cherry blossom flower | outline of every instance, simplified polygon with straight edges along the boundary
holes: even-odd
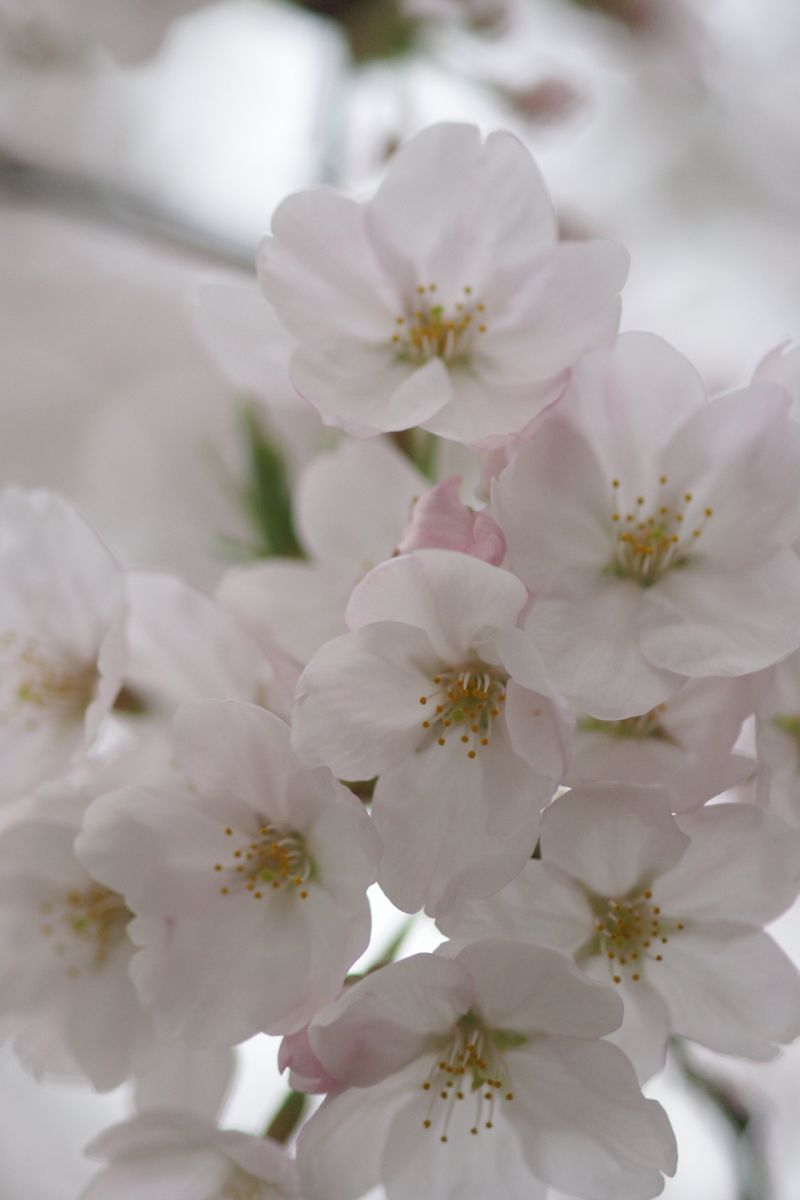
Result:
[[[378,776],[372,814],[384,845],[378,881],[390,899],[405,911],[444,912],[458,894],[482,896],[497,890],[520,870],[535,846],[540,809],[552,796],[565,768],[571,726],[569,716],[548,688],[546,677],[515,621],[528,599],[525,587],[508,572],[467,555],[444,550],[424,550],[386,562],[363,580],[350,600],[346,616],[351,632],[324,645],[299,679],[292,735],[300,757],[313,765],[328,764],[340,778],[354,780]]]
[[[131,962],[131,974],[141,998],[166,1033],[228,1046],[257,1032],[282,1033],[297,1029],[338,992],[348,968],[367,946],[371,924],[365,889],[374,881],[378,850],[376,834],[359,801],[326,771],[306,771],[293,758],[286,723],[263,709],[236,701],[199,701],[179,709],[175,723],[176,758],[186,780],[185,787],[126,787],[99,799],[89,809],[78,845],[81,858],[100,882],[121,894],[137,919],[130,925],[130,937],[141,949]]]
[[[565,955],[523,943],[482,941],[463,949],[456,957],[420,954],[383,969],[353,987],[312,1022],[309,1032],[311,1047],[327,1071],[347,1088],[328,1098],[303,1129],[298,1144],[298,1165],[304,1194],[315,1200],[353,1200],[381,1182],[389,1200],[501,1195],[508,1200],[540,1200],[548,1184],[593,1200],[643,1200],[662,1191],[661,1171],[673,1173],[676,1154],[673,1135],[661,1106],[641,1097],[631,1065],[618,1049],[599,1039],[618,1025],[621,1010],[611,989],[582,978]]]
[[[574,370],[569,390],[530,442],[521,446],[494,488],[493,512],[507,536],[510,564],[536,595],[525,629],[541,652],[555,683],[589,715],[606,721],[647,713],[676,692],[687,678],[744,676],[778,661],[797,648],[799,635],[800,563],[792,545],[800,533],[800,512],[795,481],[800,470],[800,433],[789,417],[790,398],[778,386],[764,383],[710,402],[692,365],[660,339],[648,334],[626,334],[609,350],[590,351]]]
[[[396,154],[376,195],[363,205],[326,188],[297,193],[280,204],[259,254],[259,273],[264,292],[297,344],[289,369],[297,390],[317,407],[325,421],[364,435],[421,426],[445,438],[470,443],[519,431],[563,391],[567,370],[585,348],[609,343],[619,323],[619,292],[627,272],[627,255],[620,247],[604,241],[558,242],[554,209],[535,164],[524,146],[509,133],[495,132],[483,143],[476,126],[440,123],[420,133]]]
[[[128,971],[135,948],[126,931],[132,916],[122,896],[94,880],[76,856],[74,845],[87,806],[98,788],[108,786],[116,771],[131,769],[129,759],[121,766],[115,764],[94,770],[91,785],[48,784],[36,797],[29,817],[8,827],[0,836],[0,949],[3,955],[3,985],[0,1008],[16,1033],[14,1047],[19,1057],[36,1075],[85,1076],[102,1092],[135,1077],[142,1103],[171,1099],[213,1110],[228,1083],[232,1065],[228,1053],[157,1038],[152,1019],[138,999]]]
[[[224,577],[217,594],[221,602],[303,664],[325,643],[345,631],[344,611],[355,584],[375,566],[392,556],[403,536],[415,499],[428,489],[425,477],[385,441],[367,442],[345,442],[331,452],[317,456],[301,473],[295,493],[295,517],[300,540],[311,561],[277,559],[233,569]]]
[[[772,1058],[776,1044],[792,1041],[800,1032],[800,975],[762,927],[794,903],[800,888],[797,837],[787,825],[751,805],[718,804],[672,818],[670,795],[660,788],[643,789],[619,785],[597,785],[577,788],[559,798],[543,813],[540,838],[541,861],[531,861],[517,879],[490,901],[461,904],[439,924],[447,935],[464,941],[487,936],[529,940],[573,953],[591,977],[613,983],[625,1003],[623,1026],[610,1037],[630,1056],[644,1080],[663,1065],[668,1035],[675,1033],[695,1040],[717,1051],[757,1059]]]
[[[660,784],[670,789],[676,812],[693,808],[754,776],[757,764],[744,754],[732,753],[744,720],[753,710],[752,690],[749,679],[690,680],[674,695],[646,713],[610,722],[579,715],[565,784],[571,786],[604,781],[637,784]]]
[[[506,554],[505,538],[500,528],[490,515],[480,511],[475,511],[461,502],[460,495],[461,476],[451,476],[420,496],[414,505],[409,524],[398,547],[400,554],[424,548],[439,548],[455,550],[472,555],[495,565],[500,565]]]
[[[104,1132],[87,1147],[86,1154],[106,1164],[81,1196],[81,1200],[164,1200],[237,1200],[300,1200],[296,1165],[275,1141],[221,1128],[184,1110],[164,1109],[143,1113]]]
[[[120,685],[125,658],[124,643],[125,607],[122,572],[96,536],[63,500],[48,492],[7,488],[0,495],[0,751],[3,763],[0,797],[20,796],[65,770],[74,753],[88,746],[114,702]]]

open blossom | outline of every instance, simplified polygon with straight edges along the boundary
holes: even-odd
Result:
[[[300,474],[295,494],[295,518],[299,539],[310,561],[272,558],[266,562],[234,568],[224,578],[217,594],[222,604],[247,620],[250,626],[304,664],[324,643],[345,631],[344,612],[353,588],[368,571],[394,554],[408,523],[414,500],[427,489],[427,479],[385,440],[366,442],[344,442],[333,451],[317,456]]]
[[[353,593],[346,615],[351,632],[326,644],[311,661],[299,681],[292,734],[299,755],[313,765],[328,764],[341,779],[377,779],[372,815],[384,843],[378,882],[392,901],[406,911],[444,912],[457,895],[483,896],[497,890],[517,874],[535,847],[540,810],[552,796],[565,768],[570,730],[569,716],[548,689],[546,676],[515,623],[528,598],[525,587],[510,573],[470,556],[444,550],[422,550],[387,562],[367,576]]]
[[[104,1161],[104,1167],[81,1195],[82,1200],[168,1200],[299,1200],[299,1188],[296,1165],[275,1141],[235,1131],[219,1129],[215,1124],[184,1111],[166,1108],[142,1113],[102,1133],[86,1149],[87,1156]]]
[[[554,209],[536,165],[523,145],[509,133],[493,132],[484,143],[476,126],[441,123],[421,132],[397,153],[373,199],[362,204],[324,188],[291,195],[279,206],[259,254],[259,274],[265,294],[298,344],[289,369],[297,390],[317,407],[325,420],[364,435],[421,426],[445,438],[470,443],[519,431],[563,390],[567,371],[584,349],[611,341],[619,320],[619,292],[627,272],[627,254],[619,247],[603,241],[558,242]]]
[[[710,401],[692,365],[660,339],[648,334],[626,334],[611,349],[588,352],[574,370],[569,389],[529,443],[521,446],[493,489],[493,512],[507,537],[510,567],[528,584],[535,598],[526,626],[556,684],[589,715],[606,721],[647,713],[678,690],[687,678],[744,676],[778,661],[797,648],[800,637],[800,562],[792,546],[800,533],[800,507],[796,485],[800,464],[800,431],[789,415],[790,399],[780,387],[765,383]]]
[[[672,817],[670,795],[660,788],[642,789],[613,784],[577,788],[559,798],[542,814],[541,861],[531,861],[515,881],[487,902],[461,904],[439,924],[448,935],[463,941],[487,936],[530,940],[572,953],[591,976],[615,985],[626,1006],[622,1026],[611,1038],[630,1056],[643,1080],[663,1065],[667,1039],[673,1032],[697,1041],[717,1051],[761,1060],[773,1057],[776,1043],[787,1043],[800,1034],[800,974],[762,927],[795,902],[800,886],[797,837],[786,824],[749,805],[720,804]]]
[[[631,1064],[618,1049],[599,1039],[617,1026],[621,1012],[614,992],[581,976],[565,955],[519,942],[481,941],[464,949],[455,957],[419,954],[378,971],[353,987],[312,1021],[308,1040],[321,1063],[346,1089],[327,1099],[300,1134],[298,1160],[303,1192],[313,1200],[354,1200],[381,1182],[389,1200],[453,1200],[457,1197],[501,1195],[506,1200],[543,1200],[546,1184],[591,1200],[644,1200],[663,1190],[662,1172],[673,1173],[676,1153],[672,1131],[660,1105],[641,1096]]]
[[[226,1053],[156,1038],[152,1018],[142,1006],[128,973],[135,947],[126,932],[132,916],[121,895],[96,881],[77,858],[74,845],[86,808],[97,788],[109,783],[117,767],[111,766],[93,770],[91,786],[48,785],[34,798],[29,818],[6,828],[0,836],[0,952],[4,958],[0,1008],[15,1036],[14,1049],[35,1075],[84,1076],[99,1090],[109,1090],[134,1077],[141,1103],[168,1098],[214,1108],[228,1082],[232,1063]]]
[[[185,787],[127,787],[99,799],[90,807],[78,845],[79,854],[97,879],[123,896],[135,918],[128,932],[140,949],[130,967],[139,994],[165,1032],[227,1046],[260,1031],[280,1033],[300,1028],[322,1005],[338,994],[347,970],[369,943],[370,920],[366,889],[374,881],[378,850],[376,834],[359,801],[325,770],[304,770],[292,755],[286,723],[264,709],[236,701],[205,701],[184,706],[176,715],[176,758],[186,780]]]
[[[0,798],[20,796],[46,780],[62,774],[75,752],[89,745],[119,691],[124,663],[125,604],[122,572],[95,534],[62,499],[48,492],[6,488],[0,496],[0,756],[2,760]]]
[[[689,680],[678,692],[646,713],[610,722],[579,715],[568,770],[563,783],[572,786],[609,780],[634,784],[660,784],[670,789],[676,812],[693,808],[754,776],[757,764],[747,756],[732,752],[743,723],[753,710],[752,690],[749,679]]]

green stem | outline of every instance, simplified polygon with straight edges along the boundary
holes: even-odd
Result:
[[[303,1117],[308,1101],[308,1096],[304,1093],[291,1090],[286,1096],[267,1127],[264,1136],[285,1145],[289,1140]]]

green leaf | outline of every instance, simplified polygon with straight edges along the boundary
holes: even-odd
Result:
[[[279,447],[266,436],[256,407],[249,405],[242,411],[242,422],[248,460],[248,480],[243,497],[245,509],[254,526],[259,539],[260,558],[275,556],[301,558],[305,556],[294,529],[291,495],[284,459]]]

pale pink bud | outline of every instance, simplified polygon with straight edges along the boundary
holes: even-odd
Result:
[[[281,1073],[288,1069],[290,1073],[289,1079],[290,1085],[294,1090],[309,1093],[319,1093],[334,1094],[342,1090],[343,1086],[327,1073],[311,1048],[308,1038],[308,1024],[297,1032],[283,1037],[278,1056],[278,1066]]]
[[[409,553],[415,550],[430,548],[454,550],[471,555],[493,565],[499,565],[505,556],[506,546],[504,534],[496,522],[484,512],[476,512],[461,502],[459,492],[461,476],[453,476],[438,484],[420,497],[414,507],[409,525],[398,547],[399,553]]]

